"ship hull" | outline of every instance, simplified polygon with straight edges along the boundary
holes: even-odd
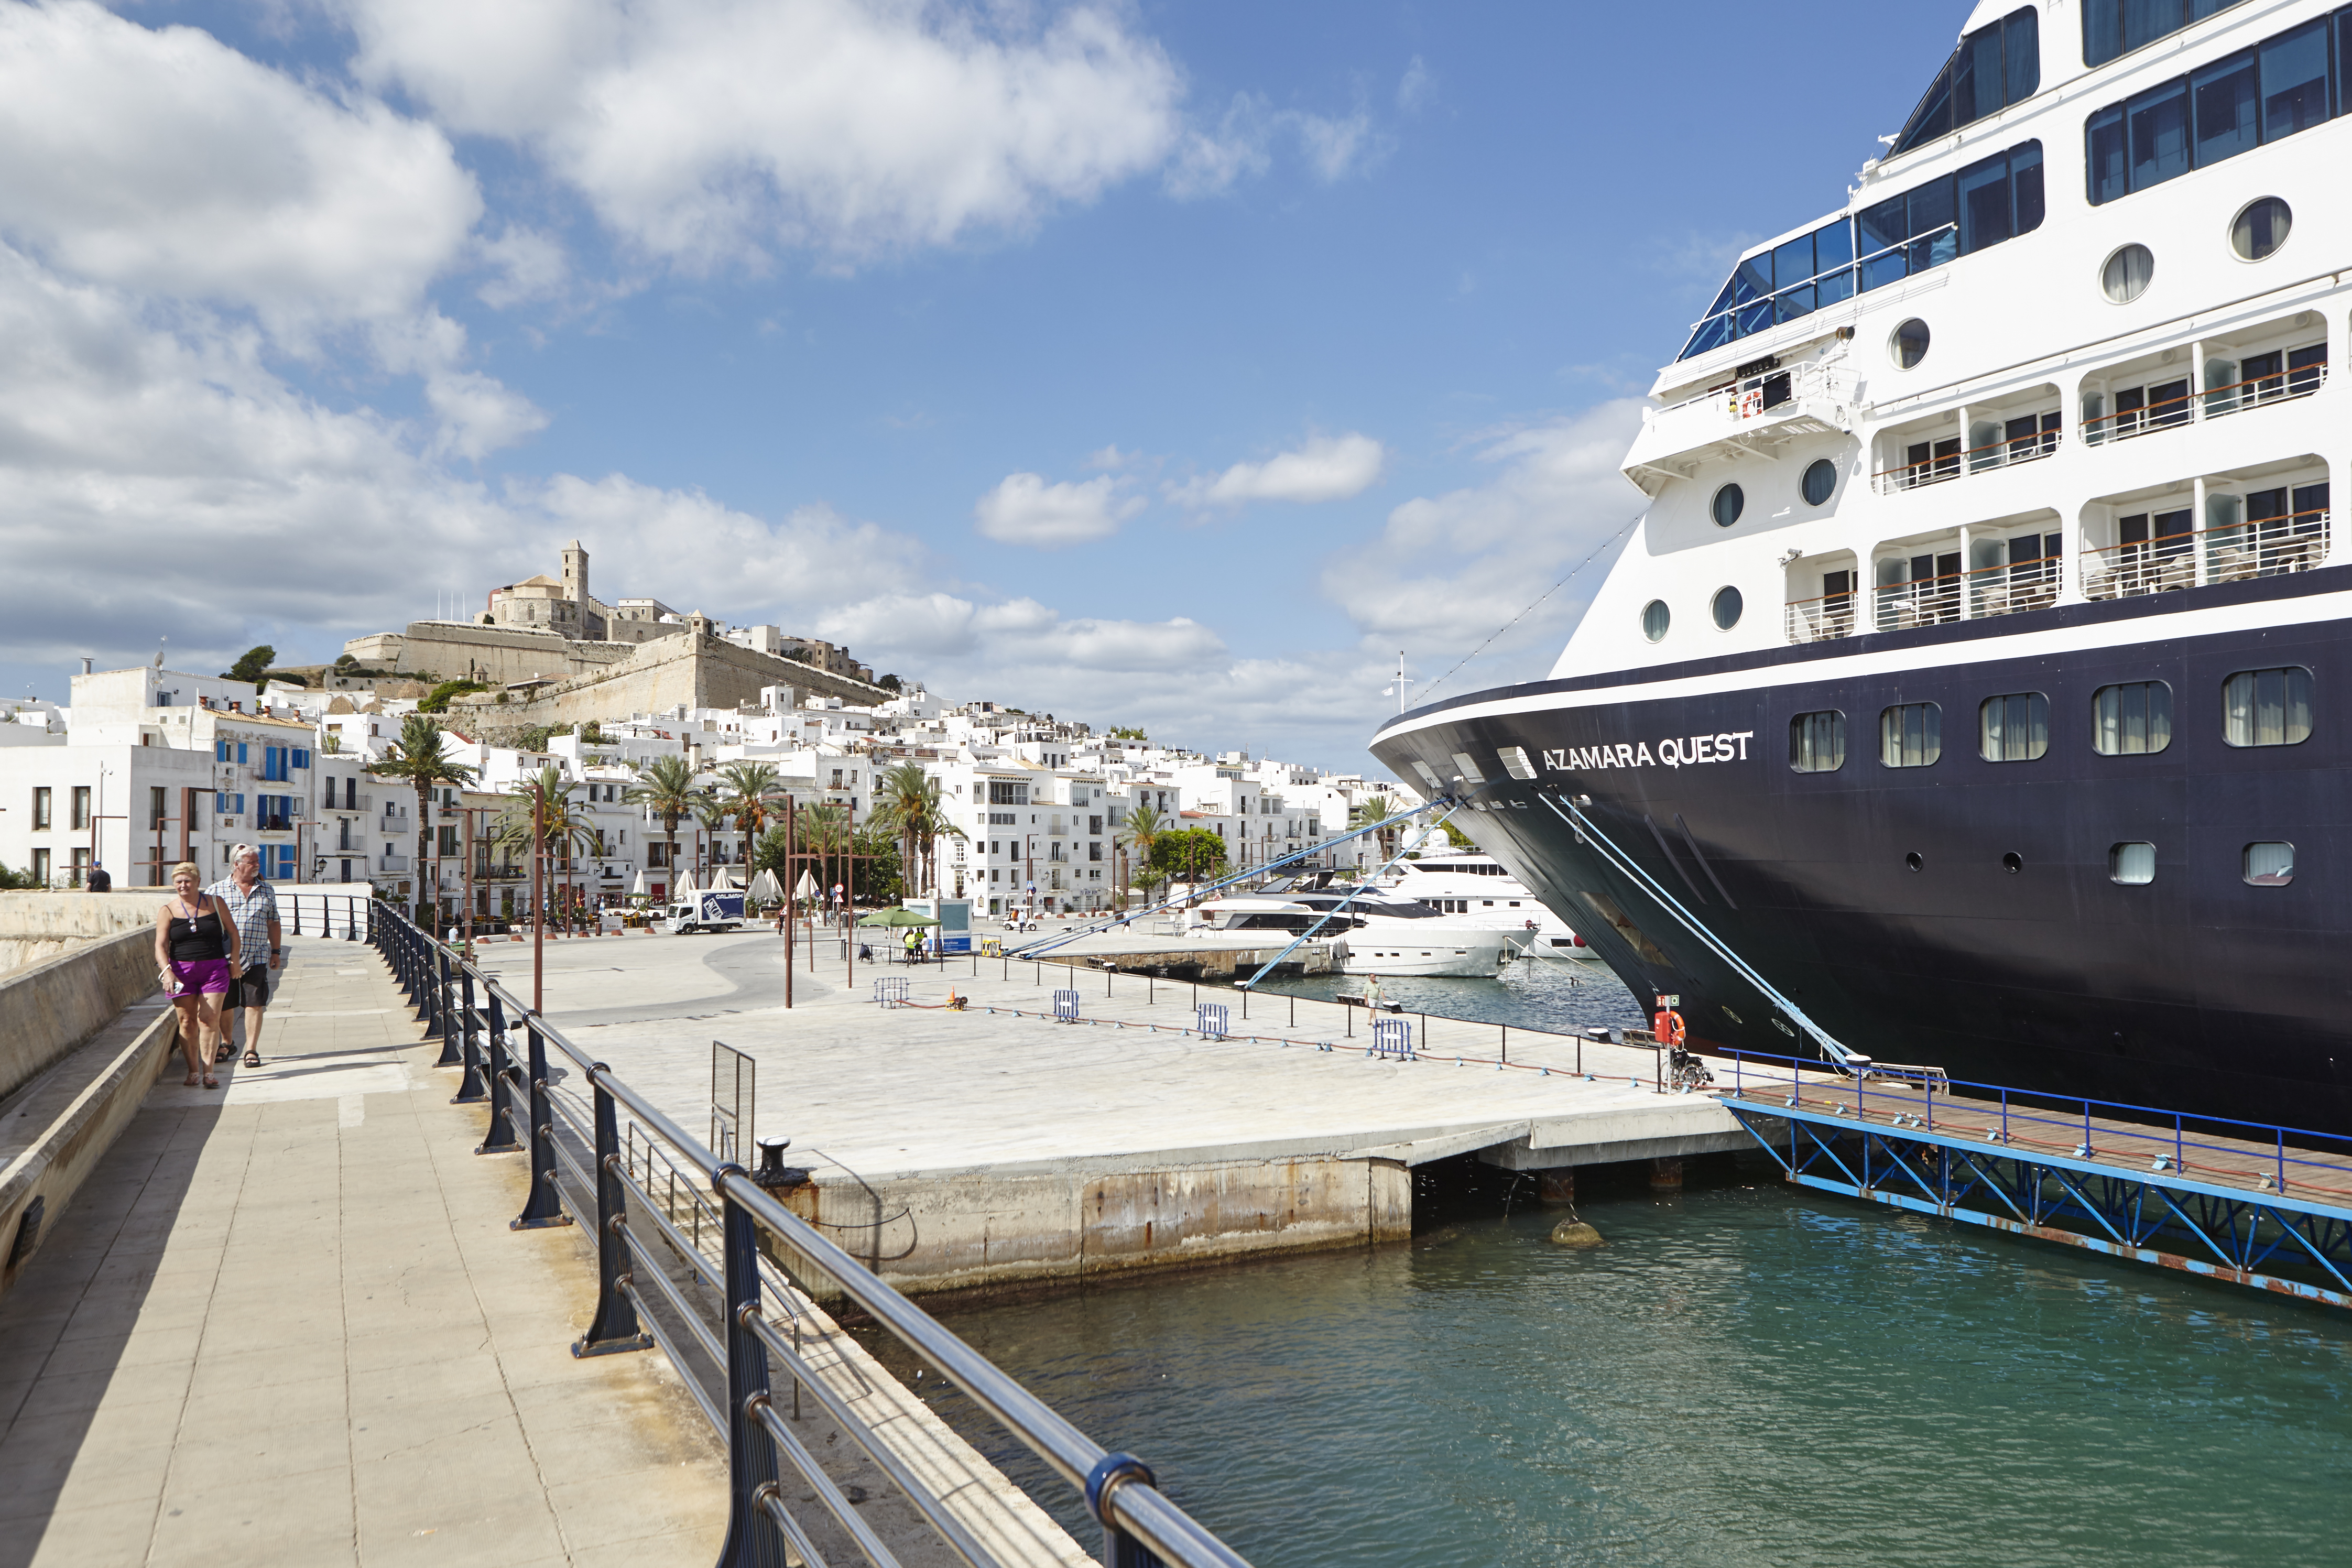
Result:
[[[1561,806],[1585,796],[1591,823],[1700,923],[1843,1045],[1881,1060],[1941,1066],[1955,1079],[2205,1115],[2352,1133],[2352,900],[2345,767],[2352,753],[2352,567],[2199,591],[2200,615],[2147,600],[2089,605],[1642,671],[1497,689],[1399,717],[1371,749],[1402,778],[1437,776],[1470,802],[1455,819],[1591,944],[1639,997],[1679,992],[1695,1038],[1706,1047],[1792,1054],[1800,1048],[1772,1005],[1640,884],[1579,836]],[[2313,734],[2300,744],[2234,748],[2224,741],[2221,685],[2233,671],[2289,666],[2312,671]],[[2175,702],[2171,744],[2154,754],[2104,756],[2092,747],[2091,700],[2100,686],[2165,680]],[[1979,704],[1990,696],[2031,691],[2049,699],[2050,747],[2038,760],[1994,763],[1979,756]],[[1942,758],[1933,766],[1885,767],[1878,757],[1881,710],[1928,700],[1941,705]],[[1846,715],[1846,760],[1837,771],[1796,773],[1790,763],[1791,717],[1832,710]],[[2248,883],[2243,849],[2254,842],[2292,843],[2295,874],[2285,886]],[[2155,844],[2154,881],[2123,886],[2110,877],[2113,846]]]

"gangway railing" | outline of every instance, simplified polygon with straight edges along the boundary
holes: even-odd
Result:
[[[803,1352],[817,1290],[845,1300],[961,1389],[984,1415],[1074,1489],[1103,1531],[1102,1562],[1115,1568],[1247,1568],[1246,1561],[1168,1499],[1143,1461],[1095,1442],[779,1200],[772,1190],[806,1180],[781,1164],[785,1139],[761,1139],[759,1173],[715,1155],[651,1101],[500,984],[387,905],[369,904],[368,932],[450,1064],[465,1070],[457,1102],[488,1101],[488,1132],[477,1153],[523,1152],[532,1164],[528,1199],[512,1229],[593,1223],[598,1249],[598,1306],[574,1355],[635,1351],[658,1342],[728,1448],[730,1521],[719,1568],[775,1568],[790,1551],[811,1568],[827,1568],[817,1534],[836,1534],[876,1568],[898,1563],[797,1433],[804,1401],[813,1402],[881,1469],[951,1552],[972,1568],[999,1568],[1000,1561],[947,1499],[934,1494],[885,1436],[866,1423]],[[809,1519],[787,1506],[786,1468],[800,1479],[788,1491],[814,1503]],[[577,1069],[582,1088],[555,1089],[557,1058]]]

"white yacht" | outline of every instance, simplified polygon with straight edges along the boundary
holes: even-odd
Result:
[[[1259,890],[1225,894],[1192,911],[1193,928],[1225,931],[1259,931],[1339,939],[1342,973],[1404,976],[1494,977],[1500,969],[1507,945],[1505,932],[1452,915],[1377,886],[1331,886],[1328,872],[1276,880]]]
[[[1417,858],[1400,860],[1385,884],[1399,895],[1501,932],[1517,956],[1567,961],[1598,962],[1598,952],[1493,857],[1478,851],[1423,849]]]
[[[1651,500],[1549,678],[1428,703],[1385,724],[1372,748],[1399,775],[1469,802],[1456,822],[1599,949],[1636,994],[1679,992],[1695,1041],[1767,1051],[1796,1048],[1787,1020],[1690,928],[1696,922],[1839,1039],[1881,1058],[1939,1064],[1956,1078],[2324,1130],[2352,1131],[2352,570],[2333,552],[2332,471],[2352,458],[2352,403],[2330,367],[2335,331],[2352,324],[2352,7],[2305,0],[2016,0],[1951,8],[1960,37],[1903,127],[1853,126],[1860,172],[1821,171],[1828,209],[1748,252],[1695,326],[1662,326],[1654,404],[1622,467]],[[1741,177],[1738,159],[1677,176],[1684,205]]]

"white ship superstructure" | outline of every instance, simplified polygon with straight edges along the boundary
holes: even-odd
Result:
[[[1615,842],[1786,995],[1878,1055],[2062,1090],[2352,1123],[2346,763],[2352,760],[2352,575],[2335,549],[2330,486],[2352,453],[2352,419],[2329,360],[2352,303],[2346,173],[2352,161],[2352,8],[2297,0],[2044,0],[1978,5],[1912,119],[1854,178],[1843,203],[1749,252],[1664,372],[1623,468],[1652,503],[1547,680],[1430,705],[1387,725],[1374,750],[1402,775],[1472,801],[1458,821],[1591,941],[1635,989],[1681,992],[1701,1038],[1767,1050],[1790,1043],[1769,1003],[1580,841],[1545,798],[1585,797]]]

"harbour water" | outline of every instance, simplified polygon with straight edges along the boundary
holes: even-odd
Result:
[[[2352,1464],[2352,1318],[1787,1187],[1760,1162],[1693,1161],[1681,1194],[1654,1195],[1637,1169],[1580,1173],[1578,1212],[1608,1239],[1599,1251],[1567,1251],[1547,1239],[1561,1211],[1535,1207],[1527,1184],[1465,1159],[1423,1173],[1412,1244],[1154,1278],[951,1312],[956,1331],[1090,1432],[1145,1455],[1177,1498],[1260,1564],[1313,1568],[1510,1564],[2275,1564],[2343,1562],[2340,1502]],[[1545,1027],[1634,1021],[1634,1003],[1605,972],[1517,964],[1497,981],[1400,981],[1383,988],[1414,1007]],[[1025,1454],[992,1439],[961,1398],[928,1374],[915,1385],[1084,1539],[1084,1522]],[[1353,979],[1297,981],[1304,994],[1356,987]]]
[[[1381,977],[1382,998],[1401,1005],[1404,1012],[1563,1032],[1591,1026],[1647,1026],[1649,1007],[1636,1001],[1612,972],[1600,963],[1539,960],[1509,963],[1495,979],[1441,977]],[[1266,979],[1255,990],[1326,1000],[1337,994],[1361,994],[1367,981],[1362,975],[1319,974]]]

